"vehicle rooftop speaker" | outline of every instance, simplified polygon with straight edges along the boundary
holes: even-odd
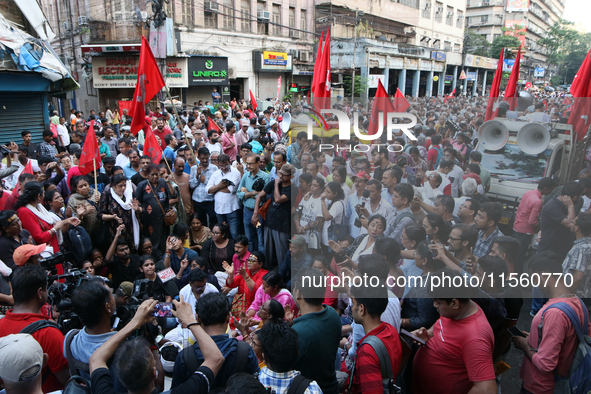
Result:
[[[519,91],[518,93],[517,106],[516,110],[519,111],[524,111],[533,104],[534,98],[529,92],[525,91]]]
[[[285,112],[282,116],[281,130],[284,132],[285,132],[289,131],[291,124],[291,116],[289,112]]]
[[[550,131],[542,125],[538,123],[528,123],[522,127],[518,133],[517,138],[517,143],[521,151],[527,154],[536,155],[546,150],[550,142],[551,138]]]
[[[509,130],[502,122],[495,120],[491,120],[482,124],[479,130],[479,142],[485,149],[490,150],[498,150],[504,147],[508,141],[509,135]]]

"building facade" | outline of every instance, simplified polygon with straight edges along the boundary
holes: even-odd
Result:
[[[538,44],[539,40],[546,37],[546,30],[561,18],[564,12],[565,0],[467,0],[466,28],[492,42],[496,38],[505,33],[501,29],[506,28],[513,29],[506,34],[515,34],[520,40],[525,51],[521,64],[521,78],[530,80],[538,84],[548,83],[554,71],[548,66],[546,49]]]

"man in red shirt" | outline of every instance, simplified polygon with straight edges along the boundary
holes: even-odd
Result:
[[[539,229],[538,217],[542,207],[543,196],[551,194],[556,187],[556,183],[551,177],[547,177],[540,180],[537,189],[528,191],[524,194],[518,207],[513,228],[513,237],[521,242],[521,246],[517,260],[520,265],[517,271],[519,274],[522,272],[523,262],[525,262],[527,251],[531,242],[532,237]]]
[[[549,300],[533,319],[531,326],[530,333],[526,333],[527,337],[513,337],[514,346],[523,351],[524,355],[520,375],[523,380],[523,385],[521,393],[553,394],[555,384],[555,375],[566,377],[570,375],[570,370],[579,342],[573,325],[565,313],[557,308],[548,308],[558,303],[565,303],[573,309],[583,326],[584,313],[583,309],[585,306],[579,298],[572,293],[574,289],[565,285],[564,279],[555,274],[562,273],[562,262],[556,253],[549,251],[544,251],[533,256],[530,261],[530,268],[531,272],[549,280],[540,281],[540,289]],[[539,327],[542,320],[543,316],[542,338],[539,338]],[[582,333],[589,335],[591,330]]]
[[[400,340],[397,330],[391,325],[381,321],[381,317],[388,305],[388,294],[385,287],[351,287],[351,296],[353,304],[352,316],[356,323],[362,325],[367,335],[359,342],[354,364],[350,377],[350,393],[379,394],[384,393],[380,362],[377,354],[372,345],[362,342],[367,338],[371,336],[377,337],[383,344],[389,356],[394,379],[398,373],[401,362],[402,352]]]
[[[169,127],[164,125],[164,120],[162,119],[157,119],[156,124],[156,129],[153,130],[154,135],[159,137],[161,142],[161,147],[163,150],[166,148],[165,137],[166,135],[173,134],[172,133]]]
[[[12,281],[14,304],[14,308],[8,311],[3,319],[0,319],[0,337],[18,333],[26,327],[35,322],[42,320],[50,320],[47,316],[41,314],[41,308],[47,303],[47,275],[45,270],[37,265],[25,265],[14,272]],[[42,372],[44,377],[43,392],[50,392],[63,389],[69,377],[68,363],[63,354],[63,348],[64,336],[58,328],[52,326],[37,330],[31,334],[41,346],[44,353],[48,355],[48,362]]]
[[[443,150],[440,145],[441,141],[441,136],[436,134],[431,139],[432,143],[431,147],[427,153],[427,165],[429,170],[434,170],[439,165],[437,158],[439,157],[443,158]]]
[[[413,394],[445,394],[449,393],[460,394],[475,392],[482,394],[495,394],[497,390],[493,361],[494,335],[485,315],[478,305],[467,297],[467,288],[435,286],[429,295],[433,297],[435,307],[440,314],[440,319],[428,330],[423,327],[413,333],[426,341],[426,345],[421,346],[414,359],[413,365],[412,382]],[[451,283],[460,282],[456,275],[463,279],[459,274],[449,269],[445,269],[435,275],[445,284],[451,278]],[[446,276],[445,283],[441,277]]]

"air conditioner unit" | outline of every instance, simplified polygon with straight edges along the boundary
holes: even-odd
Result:
[[[292,38],[300,38],[300,32],[296,30],[290,30],[289,33],[289,37]]]
[[[308,62],[309,60],[309,52],[306,52],[302,51],[299,55],[299,60],[303,62]]]
[[[69,32],[71,29],[69,22],[63,22],[63,29],[67,32]]]
[[[78,18],[78,22],[80,26],[83,26],[88,25],[88,17],[84,16],[79,16]]]
[[[268,11],[258,11],[257,14],[257,18],[260,20],[270,20],[271,16],[270,12]]]
[[[300,51],[298,50],[290,50],[289,53],[294,59],[299,59],[300,57]]]
[[[206,11],[218,11],[219,9],[219,4],[215,2],[211,1],[204,1],[204,7]]]

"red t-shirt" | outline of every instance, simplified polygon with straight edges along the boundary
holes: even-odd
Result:
[[[331,290],[331,288],[330,284],[332,283],[332,279],[331,278],[335,276],[332,272],[328,272],[327,283],[327,285],[325,291],[324,299],[323,303],[332,307],[336,309],[338,301],[338,292],[333,290]]]
[[[378,357],[372,346],[367,344],[359,346],[367,336],[376,336],[384,343],[389,355],[395,376],[400,367],[402,353],[400,339],[397,330],[388,323],[382,322],[378,327],[368,333],[359,343],[356,355],[355,369],[351,389],[351,393],[355,394],[359,393],[366,394],[382,394],[383,392],[381,369]]]
[[[442,148],[438,145],[433,145],[427,154],[427,159],[428,163],[430,160],[432,163],[431,168],[430,166],[429,170],[433,170],[438,156],[438,151],[435,149],[434,148],[436,147],[440,149],[442,152]]]
[[[50,373],[42,388],[45,393],[63,389],[65,387],[60,384],[54,374],[68,367],[67,361],[63,354],[63,349],[64,335],[56,328],[45,328],[35,332],[32,335],[42,347],[44,353],[48,354],[48,365],[43,369],[42,373],[46,374],[49,368]],[[2,320],[0,318],[0,337],[4,337],[10,334],[17,334],[24,328],[30,324],[39,320],[48,320],[49,318],[41,314],[25,313],[13,313],[10,309]]]
[[[164,150],[166,148],[165,137],[166,135],[171,134],[171,132],[166,130],[166,128],[164,128],[162,132],[159,132],[159,130],[157,127],[153,132],[154,135],[159,137],[161,142],[161,148]]]
[[[471,390],[474,382],[486,381],[495,379],[492,357],[494,345],[494,337],[493,332],[482,310],[478,306],[478,312],[466,318],[459,320],[453,320],[442,316],[433,327],[433,337],[428,340],[426,346],[421,346],[414,359],[412,381],[413,393],[446,394],[465,394]]]
[[[4,207],[0,210],[12,210],[17,201],[19,197],[19,194],[15,187],[15,189],[11,194],[5,190],[3,194],[7,197],[3,196],[2,200],[4,201]]]

